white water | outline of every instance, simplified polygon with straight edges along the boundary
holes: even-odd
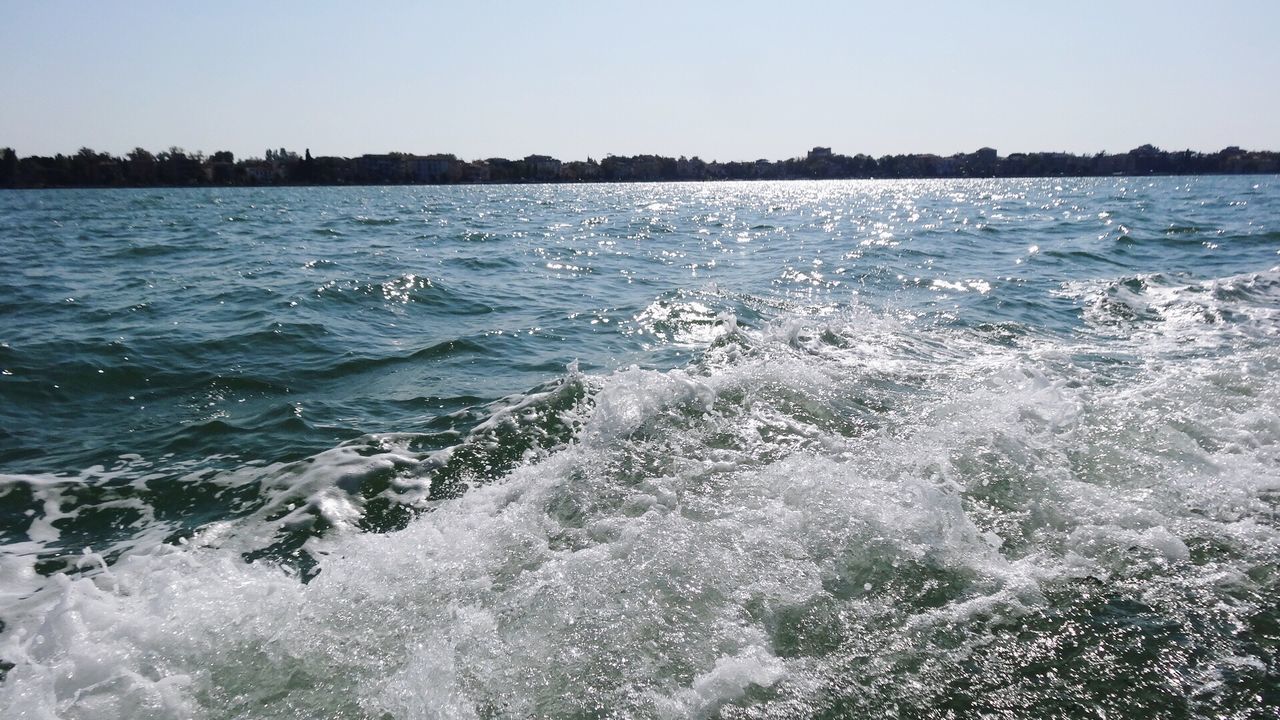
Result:
[[[636,368],[567,380],[586,384],[590,400],[573,409],[574,441],[549,453],[533,453],[503,478],[434,504],[402,531],[380,534],[355,531],[362,504],[343,489],[364,473],[398,466],[404,485],[418,487],[434,461],[415,454],[396,436],[384,437],[385,452],[369,459],[338,448],[301,466],[243,469],[327,517],[335,529],[307,542],[320,570],[308,583],[269,562],[245,563],[240,555],[276,530],[270,512],[210,526],[183,546],[144,542],[110,566],[88,551],[83,575],[42,578],[14,552],[0,566],[8,628],[0,637],[0,658],[14,664],[0,690],[0,715],[6,718],[369,717],[704,717],[714,713],[786,717],[815,713],[830,692],[871,713],[928,709],[948,682],[975,671],[966,660],[1036,654],[1011,639],[1024,619],[1100,583],[1168,618],[1241,618],[1274,601],[1280,546],[1280,316],[1280,268],[1265,273],[1191,285],[1168,280],[1063,287],[1083,304],[1089,331],[1067,339],[1031,332],[1010,343],[922,318],[800,308],[760,331],[744,330],[722,317],[700,363],[667,373]],[[1206,653],[1196,664],[1169,668],[1171,686],[1212,699],[1225,674],[1265,673],[1266,663],[1220,632],[1187,626],[1188,641]]]

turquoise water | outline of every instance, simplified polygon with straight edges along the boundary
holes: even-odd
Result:
[[[1277,717],[1280,692],[1280,179],[1236,177],[357,188],[17,191],[0,194],[0,683],[3,717],[131,718],[454,717]]]

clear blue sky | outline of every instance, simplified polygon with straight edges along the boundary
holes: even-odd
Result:
[[[234,151],[238,157],[261,155],[267,147],[349,156],[369,152],[452,152],[466,159],[545,153],[567,160],[616,154],[698,155],[708,160],[783,159],[822,144],[842,153],[961,152],[989,144],[1001,151],[1123,152],[1147,141],[1167,149],[1217,150],[1227,145],[1280,151],[1280,3],[1273,0],[1128,2],[822,2],[802,0],[720,2],[488,1],[449,2],[125,1],[0,0],[0,145],[15,147],[20,155],[71,153],[84,146],[121,155],[134,147]]]

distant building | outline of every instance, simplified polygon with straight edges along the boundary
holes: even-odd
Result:
[[[814,161],[812,160],[829,159],[833,157],[833,153],[830,147],[814,147],[807,153],[807,160]]]
[[[354,162],[342,157],[332,156],[321,156],[313,159],[312,180],[322,183],[331,184],[346,184],[354,181]]]
[[[573,161],[564,163],[561,168],[560,175],[561,179],[572,181],[592,181],[597,179],[599,175],[600,169],[599,165],[591,160],[586,161]]]
[[[458,161],[453,155],[436,154],[428,156],[415,156],[407,160],[410,178],[415,182],[426,183],[442,183],[450,181]]]
[[[481,161],[474,161],[466,163],[460,163],[458,169],[459,181],[469,183],[487,182],[491,180],[489,165]]]
[[[358,181],[373,184],[403,183],[409,179],[409,171],[407,163],[407,156],[397,153],[388,154],[366,154],[354,160],[355,173]]]
[[[245,175],[252,184],[270,184],[274,182],[275,178],[275,169],[271,162],[260,160],[251,160],[243,163],[242,167]]]
[[[561,161],[552,157],[543,155],[528,155],[523,160],[528,178],[538,180],[556,180],[559,176],[561,165]]]

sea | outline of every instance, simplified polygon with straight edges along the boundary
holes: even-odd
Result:
[[[0,192],[0,718],[23,718],[1280,718],[1280,176],[1236,176],[399,187],[28,190]]]

